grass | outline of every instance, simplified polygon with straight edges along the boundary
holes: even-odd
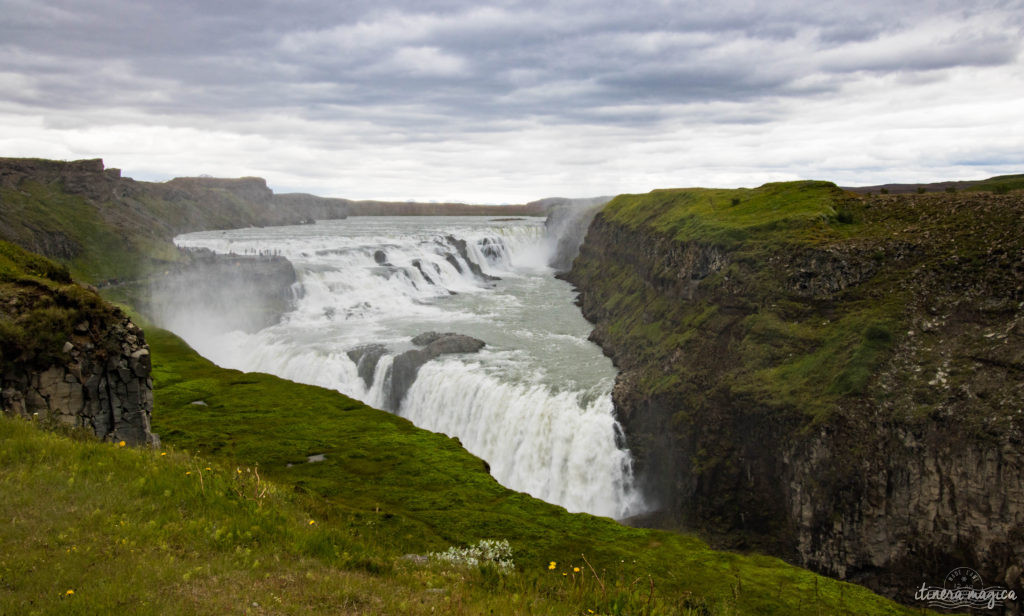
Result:
[[[32,181],[25,181],[16,189],[0,188],[0,200],[5,205],[0,219],[8,229],[5,235],[23,245],[48,247],[47,252],[60,258],[77,279],[92,281],[112,279],[132,279],[145,273],[155,260],[178,260],[174,246],[157,236],[155,232],[138,221],[119,225],[105,219],[103,208],[89,203],[84,197],[65,193],[53,187]]]
[[[16,365],[28,365],[43,368],[62,360],[64,343],[74,337],[73,326],[84,321],[99,323],[113,320],[116,316],[116,309],[109,305],[95,292],[72,282],[69,272],[65,267],[0,239],[0,369],[5,372]],[[101,348],[105,340],[96,340]]]
[[[1024,174],[1016,174],[1014,175],[996,176],[970,186],[967,190],[974,192],[985,191],[1000,194],[1005,194],[1012,191],[1024,189]]]
[[[525,497],[519,498],[523,516],[508,533],[517,570],[504,576],[487,567],[465,568],[434,561],[419,563],[400,557],[408,550],[473,543],[456,537],[459,533],[422,524],[432,516],[391,505],[388,487],[378,484],[381,500],[372,510],[362,509],[342,495],[324,497],[260,465],[172,448],[161,452],[100,443],[76,433],[70,437],[44,431],[27,421],[0,417],[0,514],[6,523],[0,527],[0,614],[86,614],[114,612],[136,614],[246,613],[263,614],[424,614],[429,613],[618,614],[897,614],[910,612],[855,586],[823,578],[767,557],[712,552],[694,538],[628,528],[592,516],[568,514],[556,507]],[[469,477],[455,470],[450,478],[445,507],[471,514],[473,505],[456,496],[473,497],[479,490],[458,481]],[[400,528],[417,528],[421,533],[405,536]],[[340,480],[345,486],[361,482],[350,476]],[[454,454],[473,462],[468,453]]]
[[[847,199],[845,193],[830,182],[812,181],[799,182],[771,183],[752,189],[714,189],[698,188],[657,190],[641,195],[620,195],[607,204],[601,213],[610,220],[630,226],[648,228],[679,241],[697,240],[711,244],[733,246],[756,235],[770,235],[784,234],[789,242],[798,237],[797,231],[810,236],[815,232],[831,232],[830,223],[849,220],[850,214],[844,209]]]

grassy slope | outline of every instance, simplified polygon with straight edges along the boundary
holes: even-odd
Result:
[[[62,438],[9,419],[0,423],[0,489],[11,496],[0,503],[3,520],[0,576],[5,586],[0,612],[87,613],[116,608],[131,613],[239,612],[254,601],[272,613],[427,613],[432,608],[451,613],[604,613],[648,613],[775,614],[893,614],[910,612],[858,587],[817,576],[768,557],[714,552],[692,537],[623,527],[609,520],[566,511],[499,486],[483,469],[482,463],[444,436],[417,429],[408,422],[329,391],[259,374],[246,374],[214,367],[169,333],[151,329],[149,336],[157,366],[157,428],[174,448],[169,456]],[[452,571],[438,565],[415,566],[398,557],[409,552],[426,553],[484,538],[508,538],[519,571],[505,579],[476,570]],[[604,591],[578,555],[585,554],[603,579]],[[327,454],[324,463],[301,463],[312,453]],[[582,574],[559,575],[573,565],[582,566]],[[550,560],[560,563],[556,571],[546,569]]]
[[[77,253],[74,257],[63,261],[78,280],[97,281],[114,278],[130,279],[145,273],[153,260],[175,260],[179,258],[173,246],[155,232],[137,221],[120,227],[103,218],[100,208],[91,204],[82,196],[68,194],[56,187],[26,180],[17,190],[0,188],[0,199],[5,207],[2,218],[12,239],[23,245],[33,245],[34,238],[41,236],[62,236]]]
[[[647,365],[645,387],[650,391],[682,391],[706,377],[693,372],[696,364],[672,360],[684,357],[721,358],[720,345],[731,339],[734,363],[715,367],[714,384],[741,395],[750,395],[772,407],[796,409],[822,419],[845,396],[861,396],[915,315],[908,306],[921,297],[917,284],[932,292],[942,284],[924,285],[924,281],[945,271],[957,274],[948,284],[970,284],[992,278],[1002,267],[994,248],[1010,252],[1020,247],[1019,208],[1010,204],[1013,195],[980,198],[967,193],[860,198],[821,181],[768,184],[756,189],[717,190],[703,189],[660,190],[644,195],[623,195],[608,203],[601,215],[611,223],[678,241],[715,246],[731,253],[728,268],[701,281],[700,291],[693,301],[674,302],[627,264],[578,260],[573,280],[587,280],[604,314],[614,315],[604,326],[604,339],[614,347],[635,352],[634,366]],[[836,293],[826,301],[798,297],[786,288],[788,278],[805,266],[800,256],[815,252],[819,255],[837,254],[853,263],[879,263],[869,279]],[[694,406],[707,395],[707,387],[698,386],[690,392]]]
[[[755,189],[707,189],[701,188],[656,190],[644,195],[622,195],[612,200],[602,211],[609,219],[635,227],[643,227],[671,236],[680,241],[696,241],[733,247],[752,238],[752,232],[758,231],[764,233],[763,239],[777,239],[782,235],[788,241],[804,238],[811,239],[829,230],[828,221],[835,218],[843,204],[843,192],[830,182],[803,181],[767,184]],[[793,234],[799,230],[803,235]]]
[[[15,365],[27,365],[44,368],[64,360],[62,347],[73,335],[72,327],[83,321],[103,322],[114,320],[117,316],[116,309],[103,300],[96,292],[73,283],[68,270],[55,262],[27,251],[13,244],[0,240],[0,371],[5,371]]]

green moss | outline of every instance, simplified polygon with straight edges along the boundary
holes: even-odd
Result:
[[[785,233],[788,241],[793,241],[795,229],[807,236],[832,233],[832,224],[850,224],[854,216],[850,209],[842,209],[849,197],[832,183],[816,181],[769,183],[756,189],[710,189],[698,188],[657,190],[644,195],[620,195],[607,204],[602,212],[608,219],[634,228],[645,227],[680,241],[698,241],[732,247],[757,234],[761,239]]]
[[[0,197],[5,209],[0,219],[7,227],[6,236],[24,246],[49,246],[49,253],[58,254],[76,278],[92,281],[135,278],[144,274],[154,259],[176,259],[176,251],[169,243],[159,240],[154,230],[136,221],[120,224],[104,219],[101,207],[90,204],[84,197],[64,193],[59,187],[26,180],[16,189],[0,189]]]
[[[72,337],[74,325],[83,321],[102,321],[114,319],[115,311],[94,292],[73,283],[66,268],[49,260],[26,251],[8,242],[0,241],[0,370],[7,370],[16,365],[31,366],[43,368],[63,360],[63,345]]]
[[[60,283],[71,283],[71,278],[67,268],[41,256],[29,252],[16,245],[0,240],[0,281],[7,282],[13,282],[33,277]]]

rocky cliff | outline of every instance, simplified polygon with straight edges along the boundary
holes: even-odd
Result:
[[[162,183],[142,182],[122,177],[118,169],[105,169],[101,160],[65,162],[34,159],[0,158],[0,238],[68,265],[77,277],[94,282],[139,278],[183,259],[169,240],[180,233],[208,229],[297,224],[320,218],[343,218],[348,214],[347,201],[304,195],[275,195],[262,178],[177,178]]]
[[[988,584],[1008,585],[1021,594],[1020,563],[1024,553],[1024,238],[1020,227],[1024,206],[1022,194],[944,194],[858,196],[824,183],[805,182],[731,191],[683,190],[621,196],[609,203],[594,220],[568,278],[579,287],[582,312],[596,324],[593,336],[622,370],[612,395],[643,484],[658,510],[637,523],[695,529],[723,546],[761,549],[837,577],[861,582],[907,602],[921,582],[936,584],[955,566],[974,567]]]
[[[150,357],[143,333],[120,310],[107,304],[93,290],[74,284],[65,268],[0,241],[0,403],[5,413],[38,419],[43,422],[87,428],[100,438],[133,444],[158,444],[156,436],[149,430],[153,402]]]

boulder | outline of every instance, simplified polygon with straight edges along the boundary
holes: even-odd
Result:
[[[486,345],[483,341],[466,335],[454,333],[425,332],[412,339],[413,344],[423,347],[406,351],[395,358],[391,368],[389,397],[385,405],[393,410],[398,410],[402,400],[417,376],[421,366],[440,355],[462,353],[476,353]]]

